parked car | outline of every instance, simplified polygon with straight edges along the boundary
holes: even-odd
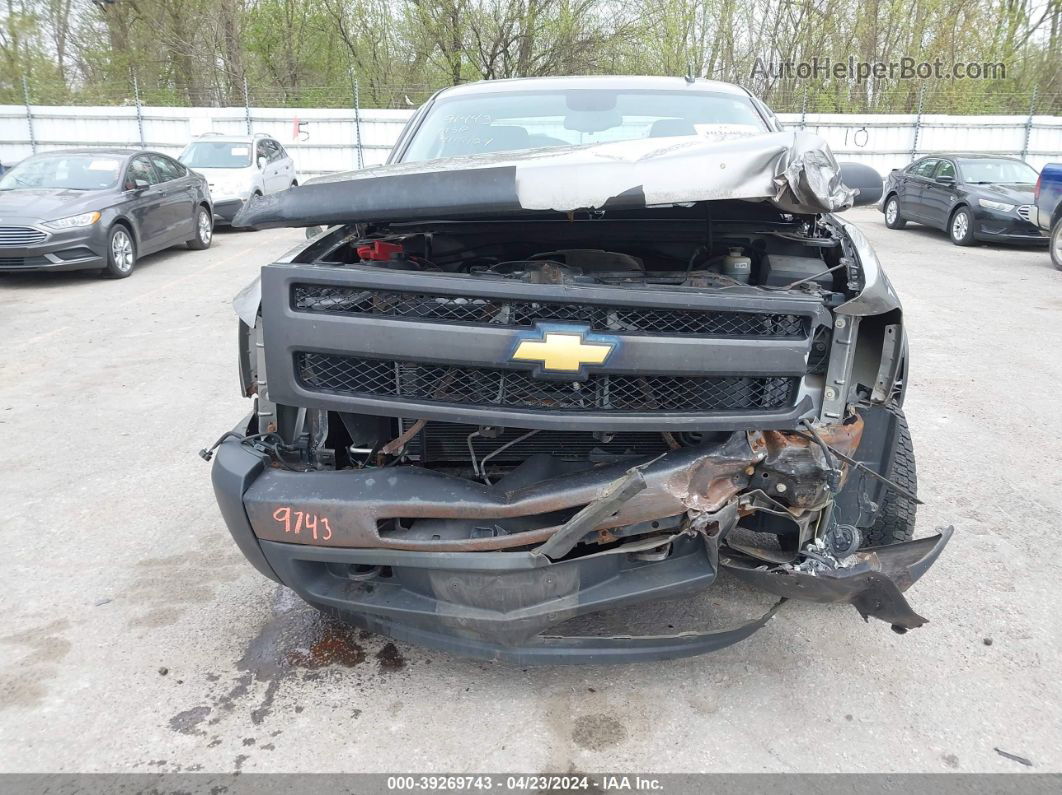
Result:
[[[937,154],[920,158],[904,169],[894,169],[887,177],[879,209],[884,213],[886,226],[891,229],[901,229],[912,221],[946,231],[955,245],[970,246],[979,241],[1043,245],[1047,242],[1036,225],[1033,191],[1038,174],[1035,169],[1019,159],[982,155]]]
[[[190,142],[179,157],[183,164],[207,178],[213,201],[215,221],[220,224],[231,224],[234,217],[251,197],[271,194],[299,185],[293,160],[281,144],[265,134],[243,135],[227,135],[207,133]]]
[[[1049,250],[1052,262],[1056,268],[1062,270],[1062,163],[1053,163],[1045,166],[1040,175],[1034,191],[1038,224],[1041,229],[1049,234]]]
[[[205,179],[164,154],[149,151],[114,149],[81,149],[42,153],[23,160],[0,178],[0,271],[99,269],[102,275],[121,279],[130,275],[139,257],[182,243],[193,249],[209,248],[213,229],[211,200]]]
[[[236,299],[242,393],[255,401],[250,418],[214,444],[213,484],[221,512],[239,548],[259,571],[330,614],[407,641],[514,663],[648,660],[701,653],[739,641],[766,623],[779,607],[734,630],[697,632],[635,632],[600,638],[554,628],[571,618],[647,600],[685,597],[711,584],[720,570],[779,597],[850,605],[902,632],[925,623],[901,594],[935,561],[952,530],[913,541],[916,499],[915,460],[903,410],[909,356],[899,301],[866,237],[835,213],[858,201],[824,140],[806,132],[784,132],[766,106],[737,85],[677,78],[601,77],[494,81],[443,89],[413,116],[384,167],[338,175],[245,207],[236,221],[257,226],[330,226],[274,265]],[[865,200],[878,200],[876,173]]]

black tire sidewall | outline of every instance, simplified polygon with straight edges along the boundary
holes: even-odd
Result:
[[[198,205],[193,218],[194,224],[194,237],[186,243],[191,248],[197,250],[204,250],[209,248],[212,242],[213,236],[213,220],[209,210],[201,205]],[[211,225],[212,232],[209,240],[203,241],[200,235],[200,216],[204,213],[208,215]]]
[[[955,244],[961,246],[969,246],[974,244],[973,227],[974,220],[972,213],[969,208],[964,206],[957,209],[949,218],[947,232],[950,240]],[[953,228],[956,217],[960,214],[965,214],[967,219],[967,229],[965,237],[961,239],[956,239],[953,233]]]
[[[876,516],[870,526],[862,530],[865,546],[882,546],[912,540],[914,533],[917,514],[917,504],[895,490],[889,489],[885,493]],[[893,446],[885,476],[907,491],[917,495],[917,470],[915,453],[908,423],[901,407],[894,404],[884,409],[896,417],[896,432],[893,438]]]
[[[1058,242],[1062,241],[1062,218],[1059,218],[1055,223],[1052,229],[1049,240],[1049,254],[1053,264],[1056,269],[1062,270],[1062,255],[1058,254],[1059,248]]]
[[[135,270],[137,263],[137,247],[135,237],[131,231],[122,224],[115,224],[107,235],[107,249],[106,254],[107,264],[101,273],[110,278],[127,278]],[[127,236],[130,242],[132,250],[132,262],[128,270],[122,271],[116,265],[113,258],[113,242],[116,235],[119,231],[124,232]]]
[[[891,195],[887,200],[884,207],[885,213],[885,218],[886,226],[891,229],[902,229],[906,222],[902,215],[898,198],[896,195]],[[890,223],[888,219],[888,209],[890,204],[896,204],[896,214],[895,221]]]

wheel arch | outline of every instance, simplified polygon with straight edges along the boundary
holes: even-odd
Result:
[[[950,224],[955,215],[959,210],[964,208],[970,210],[972,215],[972,206],[967,199],[961,199],[954,204],[948,212],[947,223]]]
[[[131,234],[138,254],[141,242],[138,227],[128,216],[120,215],[111,221],[107,231],[108,239],[110,234],[114,227],[119,225],[125,227]]]

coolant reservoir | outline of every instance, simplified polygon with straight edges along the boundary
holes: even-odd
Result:
[[[729,253],[724,258],[721,272],[725,275],[739,282],[748,283],[750,279],[751,271],[751,258],[743,254],[743,249],[735,247],[729,249]]]

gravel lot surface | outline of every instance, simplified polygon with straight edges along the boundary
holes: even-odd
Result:
[[[657,771],[1021,771],[1030,769],[997,753],[996,748],[1030,759],[1036,772],[1062,771],[1062,580],[1054,566],[1062,507],[1062,274],[1052,269],[1045,250],[953,247],[943,234],[916,227],[890,232],[873,209],[849,213],[869,234],[905,303],[913,363],[908,409],[921,477],[920,534],[953,523],[957,534],[934,569],[908,595],[930,624],[900,637],[881,622],[863,623],[852,608],[790,604],[753,639],[713,655],[669,663],[612,667],[521,668],[470,661],[357,633],[322,620],[243,561],[216,511],[207,466],[196,454],[249,410],[236,388],[235,323],[229,301],[263,263],[300,242],[302,231],[220,232],[208,252],[175,250],[146,259],[131,278],[116,283],[81,274],[0,276],[0,433],[6,458],[0,473],[5,619],[0,630],[0,771]],[[700,599],[639,610],[633,618],[647,628],[659,614],[675,627],[721,625],[758,612],[770,599],[722,579]]]

